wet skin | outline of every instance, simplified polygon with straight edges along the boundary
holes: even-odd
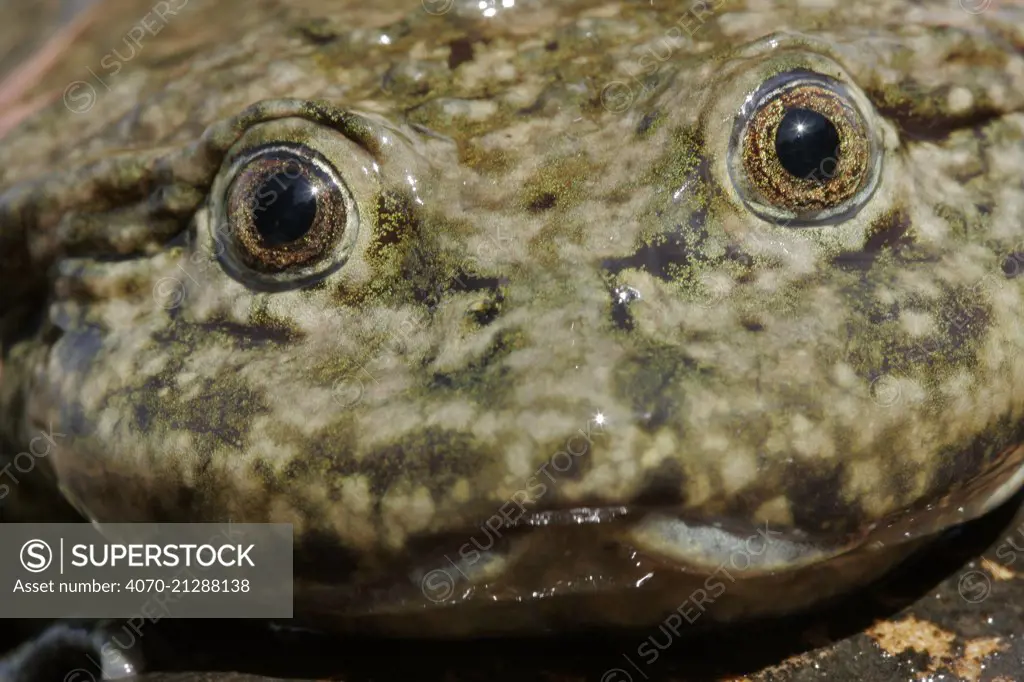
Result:
[[[668,614],[719,621],[802,609],[880,575],[932,533],[983,514],[1020,488],[1022,473],[1024,250],[1024,62],[1019,8],[971,14],[947,3],[709,3],[666,7],[598,2],[518,3],[486,17],[475,3],[354,5],[321,2],[245,4],[192,2],[145,8],[51,80],[58,90],[98,69],[105,81],[75,86],[0,142],[0,261],[4,291],[0,428],[9,458],[42,434],[58,434],[27,485],[13,485],[4,514],[38,519],[53,503],[36,498],[44,480],[93,521],[232,521],[292,523],[296,540],[296,616],[324,627],[451,635],[657,623]],[[142,20],[161,29],[127,54]],[[239,18],[213,31],[214,16]]]

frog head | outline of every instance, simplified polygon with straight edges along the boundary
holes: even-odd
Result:
[[[326,42],[298,18],[261,27],[244,40],[212,44],[179,73],[139,62],[153,77],[127,115],[96,126],[61,165],[40,149],[24,165],[40,173],[0,194],[6,285],[19,294],[6,314],[0,415],[13,440],[50,428],[65,434],[47,462],[64,496],[95,521],[236,521],[293,523],[302,611],[330,620],[384,617],[388,629],[446,625],[449,632],[526,629],[571,621],[640,623],[659,618],[726,569],[713,617],[723,619],[795,609],[878,574],[919,539],[983,513],[1019,489],[1024,337],[1019,332],[1023,144],[1024,62],[1009,36],[976,15],[941,16],[898,5],[883,26],[847,7],[809,10],[779,1],[768,14],[710,3],[679,11],[642,7],[611,21],[590,1],[587,11],[550,10],[553,24],[527,39],[525,7],[486,24],[479,41],[463,36],[464,7],[391,19],[345,15],[346,28]],[[75,115],[55,105],[0,148],[10,183],[22,149]]]

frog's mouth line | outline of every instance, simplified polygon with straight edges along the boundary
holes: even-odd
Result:
[[[697,523],[666,511],[639,510],[620,507],[583,507],[527,513],[510,525],[480,525],[475,532],[425,539],[429,544],[409,552],[406,557],[415,557],[413,565],[406,565],[413,583],[442,572],[472,585],[498,579],[539,586],[549,583],[536,577],[550,574],[553,556],[558,558],[558,572],[564,582],[570,575],[575,582],[582,576],[597,590],[607,577],[617,584],[641,585],[652,572],[706,577],[729,566],[745,578],[786,573],[835,557],[850,549],[854,542],[840,545],[811,540],[797,531],[769,523],[753,524]]]
[[[584,598],[608,604],[627,621],[656,622],[668,602],[681,603],[691,594],[701,595],[712,589],[716,594],[728,584],[730,599],[741,612],[749,601],[768,600],[774,607],[818,595],[820,591],[870,575],[863,567],[881,568],[897,552],[908,552],[913,542],[889,547],[884,552],[846,553],[849,547],[828,547],[801,540],[767,524],[737,532],[714,526],[689,523],[666,513],[648,512],[631,517],[622,507],[611,508],[580,508],[537,513],[521,519],[517,525],[451,542],[451,536],[434,544],[433,551],[406,551],[397,564],[363,572],[360,578],[342,585],[326,576],[297,575],[296,590],[312,611],[338,609],[350,615],[425,614],[437,607],[465,606],[471,610],[541,601],[551,603],[541,609],[575,609]],[[789,596],[776,596],[776,588],[794,591]],[[816,563],[830,567],[819,573]],[[508,624],[494,623],[498,630]]]

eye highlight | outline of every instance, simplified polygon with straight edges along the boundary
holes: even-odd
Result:
[[[238,158],[230,169],[230,181],[222,199],[223,223],[215,235],[221,259],[227,267],[248,280],[261,280],[265,284],[296,285],[322,277],[341,264],[339,246],[349,243],[358,224],[358,212],[350,191],[332,165],[317,152],[302,145],[288,144],[261,147]]]
[[[877,138],[855,100],[841,83],[823,75],[807,71],[793,71],[772,78],[750,97],[737,119],[731,143],[729,167],[734,184],[747,205],[754,213],[767,220],[794,225],[817,225],[842,220],[855,214],[871,196],[878,181],[881,158]]]

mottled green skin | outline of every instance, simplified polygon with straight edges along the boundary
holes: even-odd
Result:
[[[0,422],[6,440],[23,447],[43,428],[66,434],[45,460],[69,500],[95,521],[222,520],[293,522],[298,543],[296,613],[342,628],[365,622],[390,632],[453,634],[657,621],[703,588],[712,620],[804,607],[876,575],[927,534],[983,513],[1018,488],[1024,390],[1024,286],[1016,253],[1024,251],[1024,39],[1020,9],[970,14],[948,3],[874,2],[805,8],[789,2],[710,3],[703,17],[681,5],[522,2],[484,18],[474,1],[434,15],[415,3],[262,3],[241,9],[193,0],[118,74],[87,113],[71,113],[58,101],[0,143],[0,258],[6,292]],[[747,212],[725,169],[733,120],[744,99],[771,75],[798,67],[829,74],[861,99],[884,156],[880,184],[858,214],[839,224],[800,229],[766,222]],[[344,266],[313,287],[267,294],[227,275],[214,255],[212,236],[232,157],[272,141],[304,142],[331,161],[359,204],[359,233]],[[246,18],[218,33],[198,28],[235,13]],[[732,568],[720,591],[706,582],[726,561]]]

